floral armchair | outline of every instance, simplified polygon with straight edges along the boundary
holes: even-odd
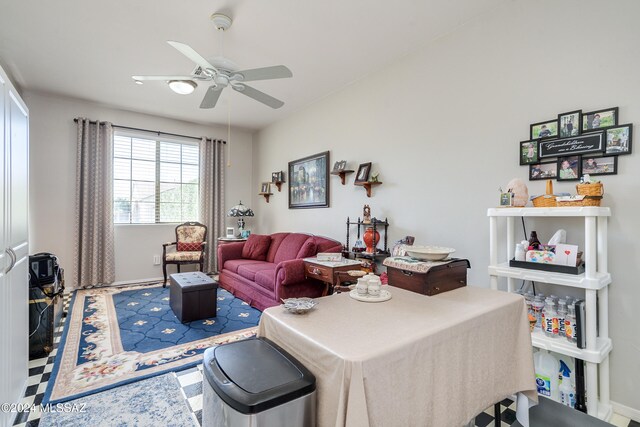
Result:
[[[201,272],[203,271],[206,245],[207,229],[205,225],[198,222],[187,222],[177,226],[175,230],[176,237],[176,241],[163,243],[163,277],[164,275],[163,287],[166,287],[167,275],[166,265],[170,264],[175,264],[179,273],[181,265],[188,264],[199,264]],[[167,252],[167,248],[171,246],[176,246],[176,250],[171,252]]]

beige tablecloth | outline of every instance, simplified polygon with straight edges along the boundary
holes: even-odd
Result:
[[[458,427],[488,407],[510,395],[523,391],[528,398],[537,401],[531,343],[525,305],[522,296],[481,288],[465,287],[431,297],[392,287],[383,286],[392,293],[392,300],[380,303],[358,302],[345,293],[319,298],[319,306],[305,315],[295,315],[285,311],[282,306],[269,308],[263,313],[257,335],[271,339],[295,357],[315,375],[317,380],[318,426],[453,426]]]

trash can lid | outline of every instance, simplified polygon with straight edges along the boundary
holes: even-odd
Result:
[[[299,362],[277,345],[266,338],[250,338],[209,349],[205,352],[203,363],[205,378],[223,401],[236,410],[244,414],[258,413],[306,395],[315,390],[315,377]]]

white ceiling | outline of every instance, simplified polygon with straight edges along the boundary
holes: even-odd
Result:
[[[402,0],[388,1],[356,0],[181,0],[118,0],[98,1],[76,0],[22,0],[3,2],[0,8],[0,60],[23,89],[49,92],[101,103],[119,108],[202,123],[226,123],[229,106],[233,125],[250,129],[260,129],[382,67],[493,8],[504,0]],[[219,35],[208,18],[215,12],[224,12],[234,19],[232,27],[224,34],[224,55],[243,69],[283,64],[292,70],[294,78],[253,82],[252,86],[286,102],[283,108],[274,110],[227,88],[215,109],[201,110],[199,105],[208,85],[202,83],[191,96],[176,95],[162,82],[133,83],[130,75],[189,74],[194,67],[192,63],[167,44],[166,39],[187,43],[207,59],[219,55]]]

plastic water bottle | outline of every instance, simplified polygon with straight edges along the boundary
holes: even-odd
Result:
[[[549,337],[553,337],[558,335],[558,318],[553,299],[549,297],[545,300],[545,304],[542,313],[542,326],[544,334]]]
[[[533,312],[532,305],[534,298],[534,294],[530,291],[524,295],[525,301],[527,308],[527,313],[535,317],[534,313]]]
[[[575,310],[575,306],[576,305],[572,304],[568,306],[567,311],[564,322],[565,326],[565,336],[568,341],[574,344],[578,343],[577,342],[576,319]]]
[[[566,302],[564,299],[560,299],[558,303],[557,315],[558,321],[558,337],[566,337],[565,330],[565,318],[568,312]]]
[[[544,307],[544,303],[542,297],[538,295],[534,299],[532,303],[532,308],[533,314],[536,320],[535,329],[539,329],[538,330],[542,329],[542,312]]]

